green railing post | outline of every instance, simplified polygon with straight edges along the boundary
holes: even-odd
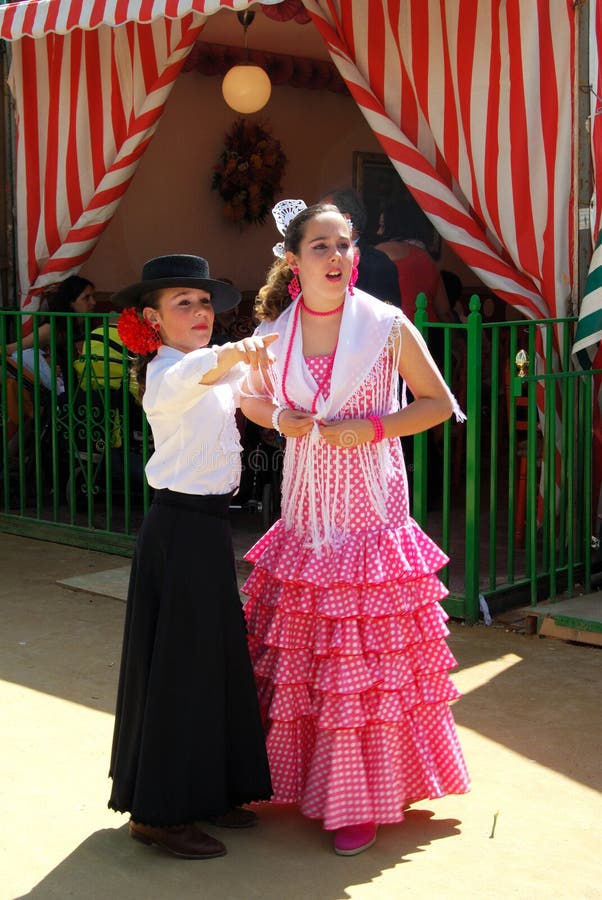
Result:
[[[581,518],[582,537],[582,543],[584,550],[584,586],[586,591],[591,591],[591,548],[592,526],[596,513],[596,500],[593,500],[592,457],[592,442],[585,441],[583,447],[583,497],[587,499],[583,506]],[[581,410],[582,434],[593,435],[593,405],[594,399],[593,380],[590,376],[578,380],[582,381],[581,402]]]
[[[10,487],[9,474],[9,427],[8,404],[7,371],[6,357],[3,352],[0,356],[0,405],[2,416],[1,424],[2,462],[2,494],[1,499],[3,512],[9,511],[9,491]],[[7,321],[5,316],[0,316],[0,345],[5,348],[7,341]]]
[[[541,530],[542,540],[541,569],[538,568],[538,529],[540,488],[538,474],[538,458],[542,455],[538,445],[538,428],[543,434],[544,452],[553,438],[548,427],[546,435],[546,419],[544,415],[543,430],[541,427],[538,406],[538,384],[535,379],[536,339],[535,325],[529,329],[528,344],[528,357],[530,361],[530,370],[534,375],[527,375],[527,457],[526,482],[525,563],[525,572],[530,584],[530,602],[532,606],[537,603],[538,595],[539,572],[545,573],[545,562],[548,552],[545,528]],[[541,391],[545,391],[545,381]]]
[[[412,474],[413,494],[413,516],[422,528],[426,527],[427,512],[428,456],[428,437],[426,432],[421,432],[414,435],[413,442],[413,470]],[[414,323],[421,334],[426,340],[426,330],[425,326],[428,321],[426,309],[427,305],[427,295],[422,292],[417,295],[416,302],[416,311],[414,319]]]
[[[498,463],[500,448],[501,431],[500,426],[500,371],[501,367],[500,344],[500,327],[493,327],[489,332],[491,339],[490,364],[490,390],[489,394],[490,410],[489,445],[489,545],[488,586],[490,590],[495,589],[497,581],[497,571],[498,549],[496,537],[498,517],[499,513],[498,505],[498,486],[499,470]]]
[[[544,386],[545,420],[545,438],[544,475],[546,480],[544,494],[547,505],[543,508],[546,516],[546,526],[543,531],[544,537],[544,567],[549,571],[548,584],[548,596],[553,597],[557,594],[556,570],[558,563],[558,506],[556,478],[557,474],[557,441],[558,435],[556,402],[558,394],[558,386],[555,378],[549,378]],[[546,373],[552,373],[552,361],[554,333],[552,326],[546,326],[545,331],[546,363]]]
[[[465,554],[465,619],[469,624],[478,621],[479,615],[480,509],[481,451],[481,414],[482,368],[482,322],[480,298],[476,295],[472,295],[469,302],[470,311],[467,320],[467,386],[466,457],[466,487]]]

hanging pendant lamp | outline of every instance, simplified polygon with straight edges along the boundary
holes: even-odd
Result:
[[[254,113],[263,108],[271,97],[271,82],[265,70],[258,66],[248,62],[247,31],[255,16],[254,11],[247,10],[236,13],[244,29],[244,42],[246,58],[246,62],[232,67],[226,74],[222,83],[222,94],[227,105],[235,111],[244,114]]]

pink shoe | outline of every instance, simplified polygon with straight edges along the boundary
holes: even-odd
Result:
[[[375,843],[376,837],[376,824],[373,822],[356,825],[346,826],[336,830],[334,838],[334,849],[336,854],[341,855],[349,856],[358,854],[367,849]]]

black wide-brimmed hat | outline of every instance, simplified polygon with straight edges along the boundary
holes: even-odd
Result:
[[[215,312],[224,312],[237,306],[241,299],[240,292],[230,284],[210,278],[209,263],[204,258],[185,254],[172,254],[151,259],[144,264],[140,281],[121,290],[111,297],[111,303],[118,307],[138,306],[141,297],[149,292],[159,289],[173,287],[190,287],[205,290],[211,294],[211,301]]]

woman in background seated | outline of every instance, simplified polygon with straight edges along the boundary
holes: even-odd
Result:
[[[37,331],[37,345],[39,353],[38,371],[41,383],[50,390],[53,382],[53,373],[48,363],[49,350],[52,342],[51,338],[53,327],[56,337],[56,361],[58,369],[54,376],[58,395],[65,391],[66,377],[70,365],[81,350],[84,333],[84,317],[77,316],[70,327],[67,317],[57,316],[41,323]],[[78,313],[84,315],[93,311],[95,306],[94,285],[90,280],[73,274],[61,282],[52,293],[48,295],[47,306],[49,312]],[[35,373],[35,358],[36,335],[33,331],[23,336],[20,343],[23,367]],[[17,359],[19,343],[15,341],[6,345],[6,354]]]

